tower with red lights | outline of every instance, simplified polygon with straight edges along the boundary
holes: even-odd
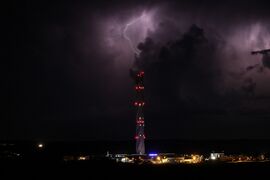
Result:
[[[134,103],[134,105],[137,109],[136,120],[136,133],[135,137],[136,143],[136,153],[139,154],[145,154],[145,146],[144,141],[145,137],[144,130],[144,118],[143,111],[145,103],[144,98],[144,71],[139,71],[134,74],[135,83],[136,99]]]

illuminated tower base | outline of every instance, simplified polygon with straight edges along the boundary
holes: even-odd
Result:
[[[144,73],[143,71],[139,71],[135,76],[135,80],[136,84],[135,88],[136,92],[136,100],[134,104],[137,108],[136,123],[136,133],[135,137],[136,143],[136,153],[139,154],[145,154],[145,146],[144,141],[145,137],[144,132],[144,121],[143,108],[145,104],[144,99],[144,86],[143,81]]]

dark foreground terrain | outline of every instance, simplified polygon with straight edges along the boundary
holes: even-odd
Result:
[[[171,165],[165,164],[161,165],[145,164],[141,165],[133,164],[122,164],[105,158],[106,152],[115,153],[132,153],[134,150],[134,142],[78,142],[74,143],[56,142],[44,142],[44,147],[40,149],[37,145],[40,142],[29,142],[22,141],[18,142],[2,142],[0,148],[0,180],[8,180],[13,179],[20,180],[24,179],[31,180],[38,180],[42,179],[46,180],[75,179],[73,180],[90,179],[135,179],[139,180],[148,179],[159,179],[172,180],[168,178],[173,178],[178,180],[185,179],[217,179],[215,180],[224,179],[230,180],[237,179],[254,179],[258,180],[263,179],[269,179],[270,175],[270,162],[229,163],[217,163],[219,162],[196,164],[183,164]],[[191,153],[196,152],[208,157],[210,152],[214,151],[218,152],[223,151],[227,154],[248,154],[256,156],[262,153],[269,159],[270,145],[270,140],[241,141],[170,141],[148,141],[147,146],[148,152],[166,152]],[[91,155],[96,154],[99,158],[82,161],[64,161],[63,157],[67,155]]]
[[[8,179],[73,179],[135,179],[146,179],[174,178],[185,179],[236,179],[269,179],[270,162],[258,163],[222,164],[179,165],[146,165],[124,164],[105,160],[101,161],[72,161],[68,162],[62,161],[22,161],[18,160],[12,161],[1,161],[1,180]]]

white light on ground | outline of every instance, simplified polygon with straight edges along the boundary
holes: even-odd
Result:
[[[41,143],[39,143],[38,146],[38,148],[43,148],[45,146]]]

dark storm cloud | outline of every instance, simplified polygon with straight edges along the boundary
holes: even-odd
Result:
[[[256,88],[253,83],[246,85],[249,80],[258,81],[253,79],[254,73],[261,73],[263,68],[258,56],[256,60],[250,54],[251,49],[262,49],[268,47],[270,36],[268,19],[261,14],[267,13],[266,9],[250,9],[249,5],[238,3],[234,6],[230,7],[230,3],[220,6],[216,4],[199,4],[197,6],[187,3],[182,6],[174,2],[170,2],[158,10],[158,14],[154,19],[156,25],[154,30],[149,32],[146,40],[137,46],[142,52],[135,62],[135,67],[140,66],[149,72],[147,81],[151,87],[150,91],[154,94],[158,94],[156,98],[163,98],[168,99],[160,104],[180,105],[175,103],[176,98],[179,102],[191,104],[193,109],[198,106],[201,108],[224,108],[224,99],[233,99],[238,102],[237,109],[241,102],[241,98],[246,95],[247,90],[255,94]],[[265,74],[255,77],[261,81],[268,81],[270,76],[268,70]],[[269,89],[269,86],[260,84],[259,91],[262,89]],[[190,28],[191,22],[196,23],[196,25]],[[243,8],[239,11],[240,4]],[[253,74],[248,72],[254,70]],[[226,105],[231,107],[231,103]]]
[[[263,72],[262,58],[251,56],[250,52],[255,49],[262,49],[270,47],[269,17],[269,13],[267,9],[255,2],[233,4],[229,2],[224,4],[199,4],[197,5],[186,3],[180,5],[174,2],[157,4],[157,13],[153,15],[154,28],[148,32],[148,37],[138,44],[138,49],[142,51],[139,56],[135,61],[133,68],[145,69],[146,73],[146,96],[149,100],[150,111],[160,114],[160,118],[150,113],[149,116],[158,121],[163,121],[159,119],[168,119],[169,124],[185,123],[193,127],[200,126],[202,129],[208,127],[208,122],[203,121],[198,123],[195,116],[185,117],[185,111],[202,112],[210,112],[214,113],[221,112],[225,113],[246,112],[250,113],[255,111],[264,113],[268,112],[267,107],[269,103],[269,93],[270,87],[268,83],[270,76],[270,72],[267,70]],[[236,116],[222,119],[221,117],[212,119],[215,116],[207,114],[212,123],[219,123],[223,125],[235,123],[236,124],[242,123],[235,121]],[[248,121],[251,123],[256,121],[253,115],[254,119]],[[246,101],[251,98],[251,103]],[[244,126],[250,129],[250,126]],[[262,101],[262,97],[266,100]]]
[[[140,56],[136,61],[134,65],[146,70],[146,74],[150,77],[147,79],[149,91],[157,93],[159,97],[167,98],[168,102],[167,103],[175,104],[169,101],[170,99],[184,101],[188,103],[193,103],[193,108],[199,103],[202,105],[210,105],[211,99],[218,94],[215,86],[221,81],[220,76],[220,68],[218,63],[216,60],[216,49],[218,40],[210,42],[205,36],[203,30],[195,25],[192,25],[187,32],[182,35],[175,36],[175,40],[162,44],[158,44],[152,39],[150,37],[146,39],[144,43],[139,43],[138,48],[141,52]],[[154,37],[158,36],[153,35]],[[158,29],[157,32],[159,34]]]
[[[267,54],[263,55],[262,62],[263,60],[263,65],[268,68],[270,69],[270,50]]]
[[[202,117],[205,121],[199,122],[199,118],[182,115],[186,109],[195,111],[205,108],[213,112],[218,108],[225,109],[232,105],[243,109],[239,99],[246,92],[254,93],[256,97],[269,96],[270,85],[269,81],[270,75],[268,68],[264,68],[263,72],[258,73],[256,64],[261,67],[261,56],[251,56],[250,51],[269,47],[270,30],[269,11],[266,1],[229,1],[223,2],[199,1],[100,1],[96,2],[78,1],[60,1],[56,2],[38,1],[19,1],[13,5],[15,20],[12,27],[11,46],[12,59],[10,63],[9,90],[10,97],[8,109],[8,123],[0,127],[8,127],[8,132],[4,135],[10,138],[26,138],[45,137],[49,138],[108,139],[131,139],[133,135],[135,111],[131,106],[133,98],[133,82],[129,75],[129,70],[135,61],[134,55],[122,33],[125,25],[133,19],[145,14],[141,20],[129,29],[128,34],[135,44],[141,51],[139,62],[146,70],[146,96],[147,102],[146,115],[149,123],[155,128],[148,127],[150,138],[169,137],[201,137],[200,127],[209,130],[216,118],[209,115]],[[252,104],[260,110],[267,109],[267,101]],[[233,123],[225,118],[220,123],[228,128]],[[191,136],[189,131],[194,127],[198,132]],[[227,137],[226,132],[220,131],[219,137]],[[265,128],[267,123],[262,120],[261,127]],[[242,136],[234,128],[236,137]],[[168,120],[170,125],[164,125],[164,119]],[[209,138],[213,134],[209,132],[204,136]],[[261,130],[259,134],[263,137],[265,131]],[[176,129],[181,128],[185,129],[180,132]],[[159,133],[165,128],[164,134]],[[243,121],[239,120],[238,125]]]

